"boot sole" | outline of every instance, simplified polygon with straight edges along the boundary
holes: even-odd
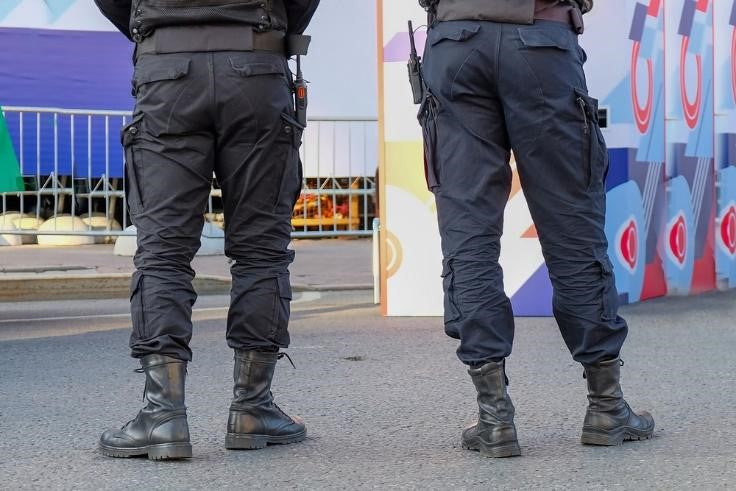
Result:
[[[624,427],[614,431],[609,431],[601,429],[589,427],[584,427],[581,436],[581,443],[585,445],[608,446],[615,446],[622,445],[624,441],[635,441],[646,440],[652,438],[654,428],[641,431],[630,427]]]
[[[283,445],[301,442],[306,438],[306,429],[299,433],[291,435],[277,436],[229,433],[226,434],[225,445],[226,449],[243,450],[265,449],[269,444],[279,444]]]
[[[125,448],[111,447],[100,444],[99,448],[102,454],[110,457],[119,458],[127,458],[143,456],[147,456],[149,460],[169,460],[188,459],[192,457],[192,447],[190,443],[168,443],[139,447]]]
[[[522,454],[518,442],[511,442],[500,445],[493,446],[482,444],[474,444],[463,442],[462,444],[462,448],[467,450],[478,451],[482,456],[492,458],[503,458],[519,456]]]

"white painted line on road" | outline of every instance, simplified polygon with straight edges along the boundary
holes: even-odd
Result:
[[[56,321],[81,320],[97,318],[98,319],[123,318],[131,316],[129,312],[125,313],[115,314],[100,314],[94,315],[72,316],[47,317],[43,318],[36,318],[14,319],[0,320],[0,324],[35,321],[53,322]],[[215,308],[194,309],[192,313],[212,311],[227,310],[227,307],[217,307]]]
[[[291,302],[292,305],[301,303],[305,303],[314,301],[318,300],[322,297],[322,293],[315,291],[307,291],[305,292],[301,292],[299,298]]]
[[[35,322],[50,322],[93,319],[102,319],[123,318],[130,317],[130,312],[116,314],[104,314],[73,316],[65,316],[38,318],[24,318],[0,320],[0,324],[5,324],[34,321]],[[298,299],[291,301],[291,305],[305,303],[318,300],[322,296],[320,292],[302,292]],[[192,314],[200,313],[223,311],[227,311],[230,307],[213,307],[205,308],[193,309]]]

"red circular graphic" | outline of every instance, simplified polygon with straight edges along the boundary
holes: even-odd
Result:
[[[631,90],[633,106],[637,127],[642,134],[646,133],[650,125],[653,105],[653,64],[651,59],[646,59],[647,69],[647,98],[644,107],[640,106],[637,88],[638,76],[638,58],[640,50],[640,41],[634,41],[632,49],[631,72]]]
[[[638,245],[637,226],[635,221],[631,220],[628,225],[621,234],[619,245],[621,256],[627,264],[630,269],[634,270],[636,266],[638,258]]]
[[[680,77],[681,99],[686,122],[689,128],[694,129],[697,125],[702,102],[702,87],[703,83],[702,74],[702,59],[700,54],[695,56],[697,69],[697,88],[695,101],[691,103],[688,94],[686,83],[686,67],[687,53],[690,40],[688,36],[683,36],[681,48],[680,69]]]
[[[721,221],[720,232],[722,241],[726,248],[732,255],[736,253],[736,206],[732,205],[724,215]]]
[[[685,262],[687,250],[687,226],[684,217],[681,215],[671,228],[669,234],[669,246],[673,256],[681,265]]]

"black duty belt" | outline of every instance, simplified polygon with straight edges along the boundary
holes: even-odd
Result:
[[[540,8],[546,4],[538,0],[536,1],[536,11],[534,16],[535,20],[550,20],[569,24],[578,34],[582,34],[584,30],[584,24],[582,14],[577,6],[567,3],[559,3],[553,6]]]
[[[147,54],[159,54],[189,52],[234,51],[261,51],[278,53],[286,56],[299,55],[306,55],[310,40],[310,36],[298,35],[287,35],[281,31],[255,32],[251,26],[239,25],[205,25],[203,26],[175,26],[159,27],[149,36],[137,43],[136,56]]]

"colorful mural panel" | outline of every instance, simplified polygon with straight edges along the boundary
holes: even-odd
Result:
[[[717,216],[715,231],[716,253],[716,271],[717,281],[720,288],[736,288],[736,0],[721,0],[714,3],[714,44],[715,74],[714,80],[715,94],[715,157]]]
[[[661,243],[666,252],[665,270],[669,294],[685,294],[702,292],[715,288],[715,223],[716,219],[714,157],[714,99],[713,70],[714,65],[713,28],[713,0],[668,0],[666,4],[667,62],[667,163],[666,168],[668,191],[667,224]]]
[[[669,294],[680,295],[736,286],[736,60],[736,0],[625,0],[613,2],[597,2],[592,14],[586,15],[586,32],[579,40],[589,56],[586,72],[590,95],[599,99],[604,133],[609,149],[606,230],[621,303],[635,302]],[[405,77],[408,52],[407,19],[423,25],[423,12],[411,2],[379,2],[383,55],[380,65],[383,176],[383,224],[388,230],[384,236],[383,259],[391,265],[383,274],[383,308],[387,315],[436,315],[441,311],[441,284],[439,278],[439,239],[436,235],[431,195],[422,189],[421,138]],[[551,288],[526,203],[516,181],[506,212],[501,261],[506,277],[506,289],[517,315],[547,315],[550,311]],[[405,200],[395,197],[407,188],[416,191],[413,199],[422,204],[424,228],[419,223],[400,219],[406,208]],[[411,154],[393,151],[396,145],[413,147]],[[399,226],[410,227],[409,231],[395,232]],[[417,32],[420,43],[424,38],[424,31]]]
[[[592,53],[586,69],[591,95],[601,98],[601,104],[608,112],[608,125],[603,131],[608,144],[610,168],[607,183],[607,206],[606,231],[609,238],[609,255],[614,265],[617,288],[623,304],[666,294],[662,251],[658,243],[658,237],[664,225],[666,193],[664,176],[665,146],[665,94],[664,9],[660,0],[642,1],[627,0],[622,10],[618,5],[607,4],[600,7],[589,17],[586,36],[581,41],[592,48],[604,34],[612,37],[619,52],[615,64],[602,70],[602,61],[609,58],[602,52]],[[621,22],[611,26],[611,17],[621,18]]]

